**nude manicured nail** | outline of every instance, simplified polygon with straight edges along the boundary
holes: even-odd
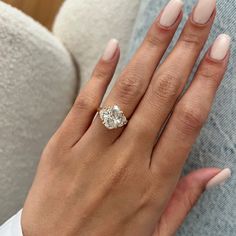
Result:
[[[171,0],[164,9],[160,18],[160,19],[159,23],[163,26],[165,27],[169,27],[173,25],[177,19],[182,9],[184,4],[183,3],[181,0]]]
[[[206,24],[209,20],[216,6],[216,0],[199,0],[197,5],[195,9],[193,14],[193,18],[194,22],[195,22],[199,24]]]
[[[223,60],[227,54],[230,47],[231,42],[231,38],[230,36],[225,34],[222,34],[218,36],[213,45],[211,49],[210,56],[212,58],[216,60]]]
[[[119,44],[118,40],[115,39],[111,39],[108,43],[105,50],[103,55],[102,58],[103,60],[108,61],[112,59],[115,54],[117,49],[119,45]]]
[[[227,168],[223,170],[209,181],[206,186],[206,188],[207,190],[214,187],[224,183],[231,177],[231,170],[228,168]]]

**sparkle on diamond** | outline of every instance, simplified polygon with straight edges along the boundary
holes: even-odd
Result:
[[[123,127],[126,123],[127,125],[127,120],[123,113],[117,105],[116,105],[112,107],[103,108],[99,113],[100,113],[100,117],[104,124],[106,128],[110,129],[114,129],[116,128]]]

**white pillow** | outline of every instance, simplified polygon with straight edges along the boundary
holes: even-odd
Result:
[[[69,54],[62,44],[48,31],[43,27],[19,11],[0,1],[0,225],[5,220],[16,212],[22,205],[32,180],[35,170],[36,165],[40,157],[42,150],[50,137],[64,118],[70,108],[76,94],[77,86],[77,77],[75,67]]]
[[[92,71],[98,59],[101,55],[109,39],[114,38],[118,39],[120,41],[121,49],[121,62],[117,74],[119,73],[123,66],[126,52],[127,51],[135,20],[140,4],[140,0],[66,0],[60,10],[55,21],[53,29],[54,34],[62,41],[72,54],[79,65],[80,71],[81,85],[82,87],[90,77]]]

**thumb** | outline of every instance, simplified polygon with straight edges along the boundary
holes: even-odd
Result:
[[[215,168],[206,168],[204,169],[200,169],[196,171],[192,172],[188,175],[184,177],[182,177],[177,185],[175,190],[157,226],[154,236],[167,236],[174,235],[183,222],[190,210],[191,210],[206,188],[212,187],[225,181],[229,178],[231,173],[229,169],[225,169],[223,170]]]

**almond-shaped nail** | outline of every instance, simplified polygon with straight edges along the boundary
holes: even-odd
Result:
[[[184,4],[183,3],[181,0],[171,0],[166,6],[163,11],[159,21],[160,25],[164,26],[165,27],[169,27],[173,25],[176,21],[178,17],[182,10]]]
[[[200,24],[206,24],[209,20],[216,6],[216,0],[199,0],[193,13],[193,19],[195,23]]]
[[[103,55],[102,58],[104,61],[108,61],[112,59],[114,56],[118,48],[119,44],[118,40],[116,39],[111,39],[108,43],[105,50]]]
[[[222,34],[218,36],[213,45],[210,52],[210,56],[212,59],[219,60],[223,60],[226,56],[229,50],[231,42],[231,38],[230,36],[225,34]]]
[[[207,190],[212,188],[221,184],[224,184],[231,176],[231,170],[228,168],[227,168],[223,170],[209,181],[206,186],[206,188]]]

